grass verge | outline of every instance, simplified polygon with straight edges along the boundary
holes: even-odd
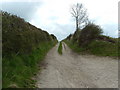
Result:
[[[24,54],[26,55],[21,54],[23,55],[13,55],[10,57],[4,57],[2,60],[2,66],[3,64],[2,68],[3,66],[2,74],[3,78],[2,76],[2,83],[3,87],[2,85],[3,88],[14,87],[22,87],[26,88],[24,87],[29,88],[27,87],[31,88],[35,87],[35,80],[31,78],[35,75],[36,75],[36,74],[38,70],[38,64],[41,63],[39,62],[43,60],[45,56],[48,51],[49,50],[56,44],[52,42],[43,42],[45,43],[41,43],[38,48],[34,50],[31,54],[28,55]]]
[[[118,57],[118,44],[117,43],[113,43],[102,41],[94,41],[88,45],[88,48],[91,53],[95,55],[101,56],[105,56]]]
[[[83,47],[78,46],[78,44],[76,43],[73,44],[71,41],[64,40],[65,43],[74,51],[78,53],[83,54],[88,53],[86,54],[91,54],[99,56],[107,56],[114,57],[118,57],[118,43],[113,43],[102,41],[95,41],[91,42],[88,46],[83,48]]]
[[[61,56],[62,54],[62,42],[59,43],[58,52]]]

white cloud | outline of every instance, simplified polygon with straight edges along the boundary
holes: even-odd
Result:
[[[104,32],[113,37],[117,37],[117,33],[118,25],[117,27],[118,19],[118,0],[35,0],[34,2],[42,2],[42,6],[41,4],[34,13],[34,16],[31,16],[31,20],[29,20],[29,22],[38,27],[44,29],[42,30],[46,30],[50,33],[51,33],[55,34],[58,38],[60,40],[65,38],[66,36],[75,31],[75,22],[73,18],[71,16],[70,12],[70,8],[72,4],[81,3],[85,6],[84,7],[88,10],[88,13],[90,20],[94,21],[96,24],[101,25],[102,29],[103,27]],[[32,0],[28,0],[28,2],[32,2],[34,1]],[[8,0],[4,0],[7,1],[9,1]],[[21,0],[22,2],[24,1],[22,0]],[[11,2],[12,0],[10,0]],[[12,1],[16,1],[14,0]]]

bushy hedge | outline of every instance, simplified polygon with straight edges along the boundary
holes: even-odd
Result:
[[[115,57],[120,56],[120,52],[119,47],[120,49],[120,43],[119,45],[120,41],[119,40],[120,38],[113,38],[108,36],[102,35],[101,36],[102,32],[102,29],[97,25],[93,23],[89,23],[89,24],[85,26],[82,30],[75,31],[75,32],[72,36],[70,35],[64,40],[68,46],[76,52],[83,54],[86,53],[92,54],[100,56],[108,56]],[[71,37],[72,37],[72,39],[68,39]]]
[[[78,39],[80,35],[81,30],[79,29],[75,31],[73,35],[72,41],[73,43],[77,42],[78,44]]]
[[[11,57],[7,57],[3,58],[2,66],[3,64],[2,70],[3,68],[2,73],[3,77],[2,78],[3,88],[31,88],[35,87],[35,80],[31,78],[34,77],[36,75],[40,68],[39,66],[38,68],[38,64],[43,60],[45,56],[48,51],[49,50],[55,45],[55,41],[54,43],[52,42],[44,42],[42,43],[41,43],[37,49],[33,50],[31,54],[26,55],[26,54],[19,55],[15,56],[17,55],[12,55]]]
[[[57,40],[54,36],[54,38],[45,31],[42,30],[34,26],[29,23],[24,21],[24,19],[20,18],[15,15],[12,15],[6,12],[2,12],[2,42],[3,56],[10,55],[12,53],[18,54],[23,53],[28,53],[32,52],[32,50],[38,46],[38,44],[42,43],[43,42],[48,41]]]
[[[85,28],[82,29],[79,36],[79,41],[78,39],[79,42],[80,47],[81,46],[85,46],[88,45],[91,41],[95,40],[102,32],[102,30],[99,26],[92,23],[88,24]]]
[[[14,15],[12,15],[6,12],[2,12],[2,57],[3,55],[2,62],[2,69],[3,81],[2,79],[3,86],[1,87],[5,88],[12,87],[10,88],[26,87],[28,88],[35,87],[35,80],[32,79],[33,76],[37,73],[38,69],[38,65],[43,59],[48,51],[49,50],[56,44],[57,40],[55,36],[53,35],[49,35],[49,33],[38,28],[34,26],[29,23],[24,21],[24,19],[21,19],[21,18]]]

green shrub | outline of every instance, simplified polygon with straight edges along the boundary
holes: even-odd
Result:
[[[97,38],[102,32],[102,30],[99,26],[92,23],[89,24],[84,28],[81,30],[79,37],[79,45],[82,46],[86,46],[91,42]]]
[[[117,57],[118,55],[118,44],[117,43],[115,44],[109,42],[101,41],[97,41],[99,40],[91,42],[88,46],[90,52],[93,54],[101,56],[112,56]]]
[[[42,61],[49,49],[53,47],[56,44],[52,42],[45,42],[41,44],[40,44],[38,48],[33,51],[31,51],[33,52],[27,55],[26,54],[18,55],[17,56],[14,54],[10,57],[4,57],[2,61],[2,66],[3,64],[2,71],[2,82],[3,88],[11,87],[10,85],[14,84],[18,86],[16,87],[35,87],[35,80],[30,79],[35,75],[36,75],[36,74],[38,70],[38,65],[40,62],[41,61]]]
[[[71,40],[72,34],[71,34],[65,39],[70,40]]]
[[[2,39],[3,57],[6,56],[7,56],[14,53],[15,54],[28,54],[32,52],[33,50],[33,49],[37,48],[39,44],[45,41],[52,41],[52,37],[49,33],[38,28],[34,26],[33,26],[27,22],[25,22],[23,18],[22,20],[21,18],[14,15],[12,15],[6,12],[2,12]],[[55,36],[53,37],[57,40],[55,37]],[[53,41],[55,41],[54,39]]]
[[[74,51],[78,53],[84,52],[85,50],[85,48],[79,47],[78,43],[75,42],[74,44],[73,42],[68,40],[64,40],[65,43]]]
[[[81,30],[79,29],[75,31],[73,35],[72,41],[73,43],[77,42],[78,44],[78,40],[80,35]]]
[[[51,35],[53,42],[55,40],[56,42],[57,38],[52,34]]]
[[[49,49],[53,47],[56,44],[57,40],[54,35],[54,38],[56,39],[52,40],[52,36],[47,32],[40,29],[34,26],[29,23],[24,21],[24,19],[21,19],[21,18],[14,15],[12,15],[6,12],[2,12],[2,74],[3,78],[2,82],[3,88],[16,86],[17,87],[34,87],[34,85],[35,81],[30,78],[35,75],[38,70],[38,66],[39,62],[43,59]]]
[[[73,43],[73,42],[68,40],[64,40],[65,43],[74,51],[78,53],[85,54],[85,53],[90,54],[96,55],[99,56],[107,56],[114,57],[118,57],[119,54],[120,56],[120,50],[118,49],[120,46],[118,43],[112,43],[104,41],[99,40],[95,40],[88,44],[89,45],[85,47],[81,47],[77,44],[79,43]]]

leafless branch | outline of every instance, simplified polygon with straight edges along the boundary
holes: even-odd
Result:
[[[72,7],[71,8],[71,13],[74,18],[75,18],[76,22],[76,30],[79,30],[77,29],[81,27],[78,27],[84,23],[86,23],[87,19],[88,21],[87,10],[82,6],[84,5],[78,3]]]

